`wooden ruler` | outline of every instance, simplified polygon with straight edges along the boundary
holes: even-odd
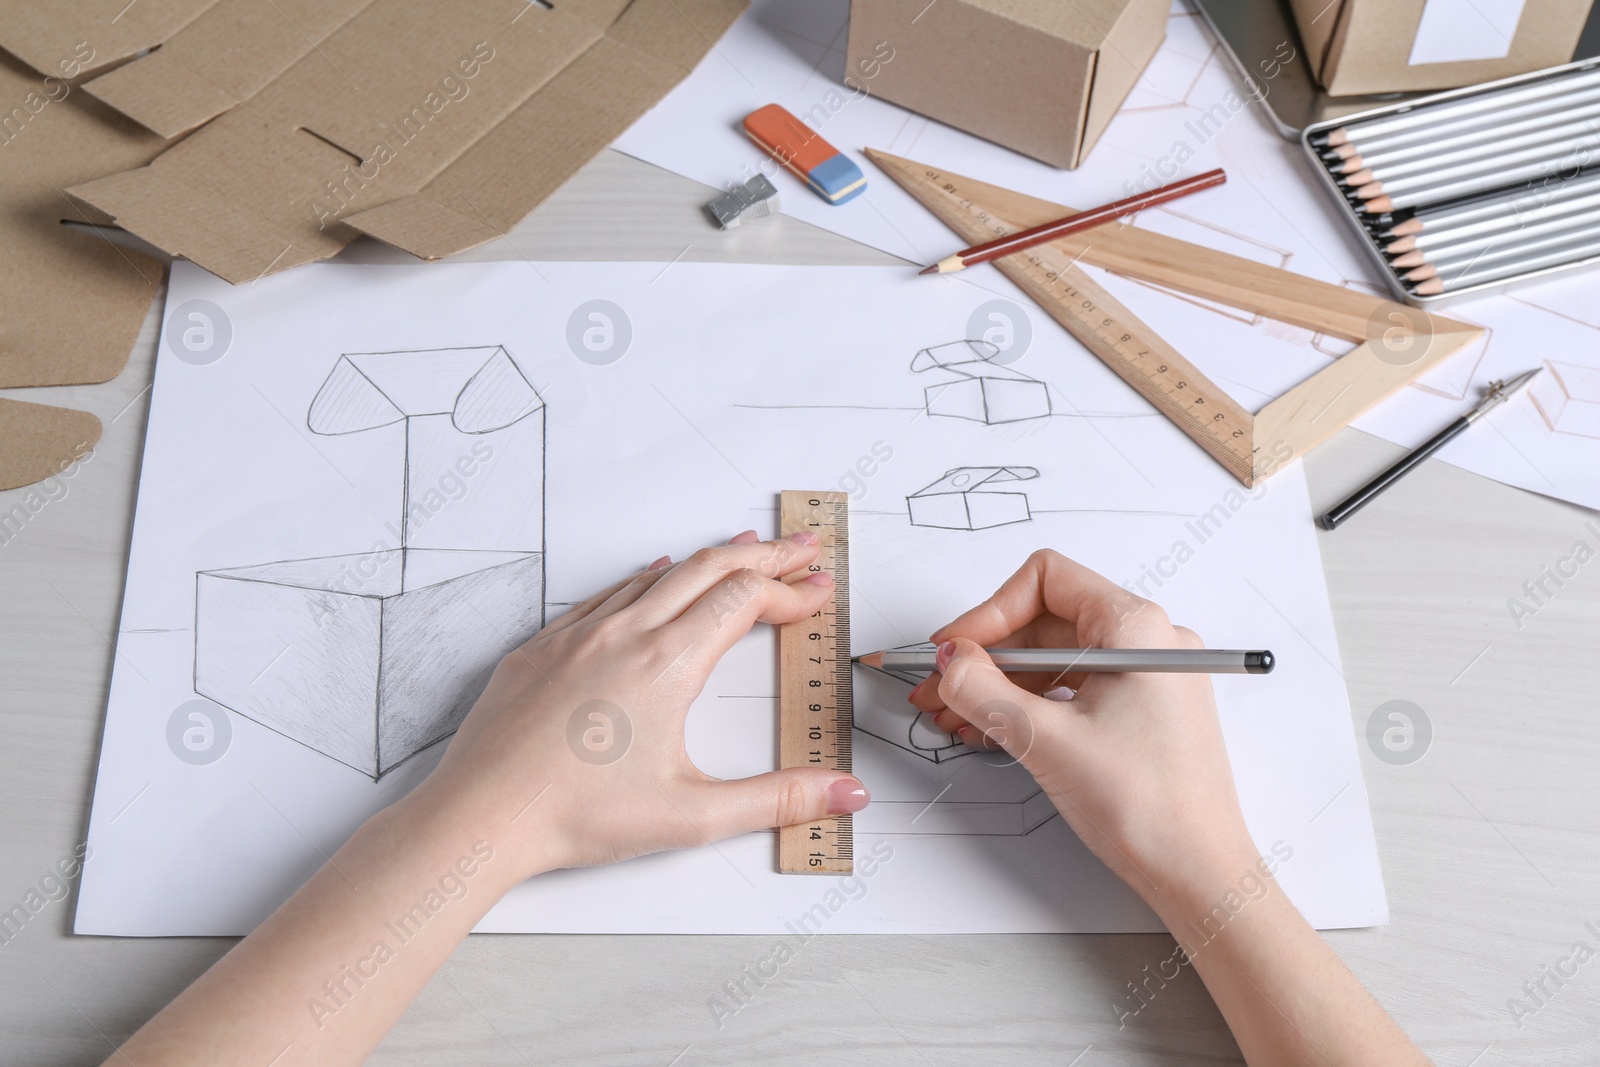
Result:
[[[779,718],[780,764],[783,768],[813,766],[849,773],[852,766],[853,703],[849,613],[848,495],[841,492],[783,491],[780,504],[780,527],[783,537],[807,530],[819,535],[820,552],[810,571],[830,570],[834,575],[832,602],[809,618],[782,626],[779,632]],[[853,816],[844,815],[779,829],[779,872],[805,874],[853,874]]]
[[[1480,329],[1349,288],[1335,285],[1129,225],[1107,224],[994,260],[995,265],[1106,364],[1248,487],[1312,448],[1378,402],[1481,335]],[[1253,415],[1078,267],[1080,262],[1357,343],[1357,347]],[[869,148],[865,154],[971,246],[1071,214],[1072,209]],[[1398,334],[1417,343],[1379,350],[1371,342]]]
[[[1247,485],[1254,462],[1250,415],[1160,336],[1075,265],[1076,260],[1052,243],[1039,246],[996,260],[995,265],[1093,353]],[[908,190],[965,240],[974,245],[1027,229],[976,189],[972,180],[919,165]],[[874,159],[887,170],[891,156]],[[904,167],[890,172],[902,178]]]

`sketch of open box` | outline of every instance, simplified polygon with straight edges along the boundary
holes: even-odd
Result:
[[[331,437],[394,428],[395,520],[386,527],[395,538],[363,552],[204,571],[197,574],[195,692],[377,779],[413,755],[455,731],[500,658],[541,629],[544,615],[543,511],[545,404],[502,347],[343,354],[309,406],[308,428]]]
[[[906,691],[923,677],[859,665],[854,674],[854,725],[859,759],[875,747],[895,757],[874,763],[873,803],[855,817],[857,833],[980,836],[1024,836],[1056,817],[1056,808],[1029,772],[1007,754],[971,746],[939,729],[906,702]],[[931,651],[930,645],[905,647]]]
[[[1018,466],[956,467],[907,497],[911,525],[958,530],[979,530],[1031,520],[1032,514],[1027,494],[1015,488],[1014,484],[1039,478],[1038,468]]]

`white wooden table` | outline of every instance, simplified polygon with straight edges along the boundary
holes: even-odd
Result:
[[[1593,513],[1497,484],[1434,460],[1336,534],[1319,534],[1358,738],[1378,705],[1403,698],[1426,710],[1434,732],[1423,759],[1395,767],[1361,747],[1393,916],[1389,927],[1328,935],[1356,973],[1441,1066],[1600,1062],[1600,958],[1546,988],[1541,1008],[1518,1025],[1507,1005],[1582,941],[1600,953],[1600,858],[1600,562],[1590,563],[1519,629],[1505,602],[1572,545]],[[1189,970],[1121,1030],[1112,1007],[1145,966],[1171,954],[1166,936],[819,937],[719,1030],[707,999],[773,947],[762,937],[485,936],[469,938],[373,1058],[376,1064],[745,1064],[753,1062],[883,1064],[1156,1064],[1238,1061],[1238,1053],[1219,1015]],[[0,910],[7,910],[83,840],[110,671],[158,324],[156,305],[125,373],[108,384],[5,394],[87,408],[107,422],[105,437],[65,490],[0,546]],[[45,1066],[96,1062],[230,946],[227,939],[107,939],[70,936],[73,897],[51,904],[0,949],[0,1063]],[[683,259],[807,263],[890,263],[885,255],[788,219],[768,219],[726,234],[709,229],[699,211],[711,189],[607,152],[510,236],[465,258]],[[1327,506],[1399,453],[1396,447],[1348,429],[1307,462],[1314,501]],[[372,244],[346,253],[363,260],[403,258]],[[0,494],[0,516],[20,502],[17,491]]]

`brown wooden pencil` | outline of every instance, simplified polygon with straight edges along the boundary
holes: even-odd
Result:
[[[919,272],[924,275],[950,273],[1118,219],[1225,182],[1226,174],[1219,168],[1165,186],[1016,233],[958,252]]]

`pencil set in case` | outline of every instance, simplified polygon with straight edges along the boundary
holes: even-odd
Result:
[[[1438,307],[1469,295],[1482,295],[1600,262],[1600,60],[1592,59],[1464,89],[1454,90],[1313,124],[1302,132],[1301,141],[1326,189],[1333,195],[1397,297],[1417,307]]]

